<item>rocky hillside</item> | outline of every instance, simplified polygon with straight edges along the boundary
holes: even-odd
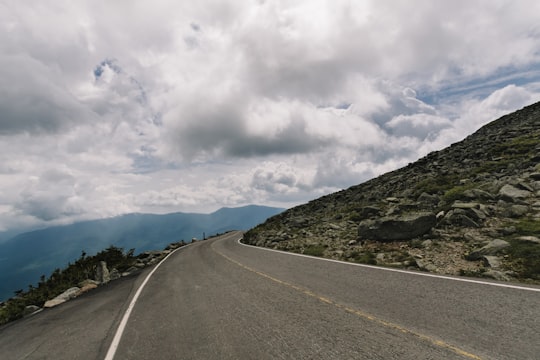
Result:
[[[244,241],[255,245],[342,260],[364,263],[415,269],[443,274],[478,276],[507,280],[540,283],[540,102],[493,121],[465,139],[443,150],[434,152],[407,166],[351,188],[320,198],[277,215],[246,233]]]

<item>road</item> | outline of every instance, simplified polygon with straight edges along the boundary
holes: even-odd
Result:
[[[540,292],[538,287],[504,287],[352,265],[270,251],[239,244],[240,232],[232,232],[221,237],[194,243],[179,250],[159,265],[149,278],[151,268],[133,276],[118,280],[62,305],[0,328],[0,358],[5,359],[395,359],[540,359]]]

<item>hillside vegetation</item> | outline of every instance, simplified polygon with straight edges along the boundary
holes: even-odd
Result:
[[[123,272],[135,264],[136,259],[133,255],[133,250],[126,252],[119,248],[110,245],[110,247],[98,253],[94,256],[89,257],[83,252],[78,260],[63,269],[56,268],[49,277],[42,276],[37,286],[30,285],[27,290],[20,289],[14,292],[16,296],[1,304],[0,309],[0,324],[8,322],[19,318],[44,306],[45,302],[56,297],[67,289],[80,285],[85,281],[95,278],[97,270],[101,262],[105,262],[109,266],[119,272]]]
[[[462,141],[443,150],[434,152],[407,166],[351,188],[320,198],[277,215],[246,233],[244,241],[250,244],[346,261],[414,269],[443,274],[477,276],[527,282],[540,282],[540,102],[493,121]]]

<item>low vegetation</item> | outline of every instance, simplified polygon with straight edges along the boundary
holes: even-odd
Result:
[[[100,252],[94,256],[88,256],[83,252],[78,260],[71,264],[71,263],[63,270],[57,269],[47,278],[43,274],[37,286],[30,285],[26,291],[22,289],[15,292],[15,296],[4,303],[0,307],[0,325],[22,317],[27,306],[34,305],[40,307],[48,300],[53,298],[69,288],[76,286],[84,280],[93,278],[97,267],[101,261],[105,261],[109,267],[114,268],[121,272],[132,266],[136,259],[134,256],[134,248],[126,252],[121,248],[112,246]]]

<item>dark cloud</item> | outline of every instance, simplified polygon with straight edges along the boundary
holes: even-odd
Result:
[[[46,221],[51,221],[83,213],[83,209],[77,207],[71,204],[69,196],[58,195],[42,192],[37,192],[23,195],[19,203],[15,204],[15,209],[16,209],[24,214],[32,216],[39,220]]]
[[[178,129],[174,139],[183,156],[193,159],[199,155],[240,158],[286,154],[301,154],[320,150],[336,141],[319,135],[309,133],[307,129],[307,121],[299,115],[291,116],[287,125],[271,134],[265,135],[250,133],[242,105],[228,103],[220,105],[203,104],[192,110],[191,117],[185,120],[186,124],[181,125]]]
[[[6,56],[0,57],[0,77],[4,84],[0,89],[0,134],[6,135],[27,132],[32,134],[47,133],[55,133],[66,129],[89,116],[89,111],[82,106],[66,88],[62,86],[61,74],[28,57],[22,56]]]

